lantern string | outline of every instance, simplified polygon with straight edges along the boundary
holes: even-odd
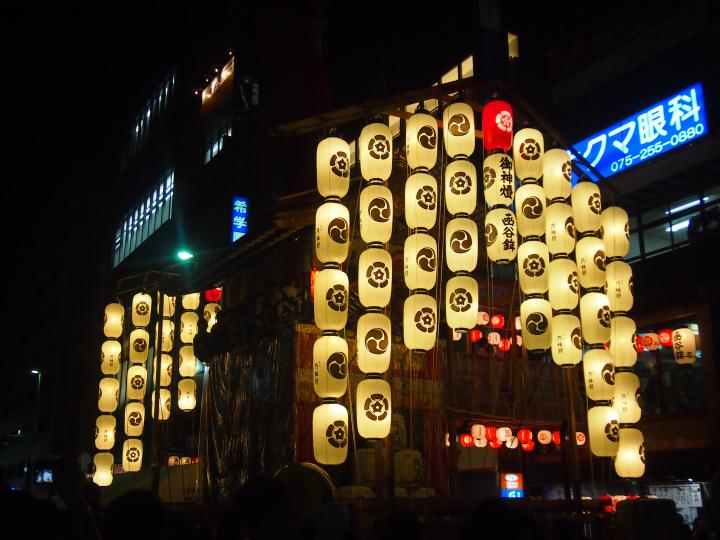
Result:
[[[352,364],[356,359],[357,355],[357,339],[356,342],[356,351],[352,358],[348,363],[347,374],[348,381],[347,388],[347,400],[350,411],[348,418],[351,425],[350,431],[352,435],[354,459],[356,473],[358,480],[360,477],[360,473],[357,448],[357,440],[355,416],[353,407],[352,390],[352,386],[350,376],[351,371],[350,368]],[[346,338],[345,332],[345,328],[343,328],[343,337]]]

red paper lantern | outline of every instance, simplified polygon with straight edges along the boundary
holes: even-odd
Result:
[[[470,340],[472,343],[476,343],[478,341],[482,338],[482,332],[478,329],[472,329],[469,333]]]
[[[552,435],[552,439],[555,444],[559,446],[560,444],[561,446],[561,439],[560,432],[558,431],[553,431]]]
[[[502,315],[496,314],[491,317],[491,327],[494,328],[501,328],[504,326],[505,322],[505,317]]]
[[[534,441],[531,440],[526,443],[522,443],[520,448],[524,451],[529,452],[533,451],[535,445]]]
[[[636,335],[635,340],[635,348],[638,353],[642,353],[644,351],[643,340],[642,336],[638,335]]]
[[[499,349],[506,352],[509,351],[512,341],[508,338],[503,338],[502,340],[501,338],[499,345],[498,344]]]
[[[313,269],[310,273],[310,292],[311,300],[314,299],[315,285],[318,271],[317,269]]]
[[[494,440],[495,441],[489,441],[488,443],[490,447],[496,449],[500,448],[503,444],[502,442]]]
[[[486,427],[486,432],[485,436],[488,441],[491,442],[497,441],[497,427],[488,426],[490,427]]]
[[[469,433],[462,433],[460,436],[460,445],[466,448],[472,447],[474,444],[474,440],[473,436]]]
[[[218,288],[213,288],[205,291],[204,295],[207,302],[215,303],[219,302],[222,296],[222,287],[216,287]]]
[[[513,130],[513,119],[512,108],[509,103],[499,100],[495,100],[488,103],[483,107],[482,116],[483,143],[486,151],[500,150],[507,151],[511,148],[512,144]]]
[[[671,345],[672,341],[672,336],[673,330],[669,329],[663,329],[658,332],[659,343],[663,346],[667,346]]]
[[[531,430],[526,428],[521,428],[523,429],[518,430],[517,435],[519,440],[522,444],[526,444],[531,441],[533,436]]]

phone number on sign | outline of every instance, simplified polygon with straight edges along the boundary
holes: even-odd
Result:
[[[616,172],[624,168],[630,166],[637,160],[641,161],[663,152],[669,144],[672,147],[682,144],[700,135],[704,132],[704,124],[699,124],[673,134],[670,139],[664,142],[659,142],[641,149],[639,153],[635,155],[629,155],[611,163],[611,171]]]

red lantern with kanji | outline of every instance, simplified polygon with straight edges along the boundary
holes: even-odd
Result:
[[[512,108],[509,103],[501,100],[495,100],[488,103],[483,107],[482,116],[483,143],[486,151],[500,150],[507,151],[511,148],[512,144],[513,128],[513,119]]]
[[[507,338],[502,338],[504,339],[501,339],[499,344],[498,346],[501,351],[505,351],[505,352],[509,351],[510,347],[512,343],[511,339]]]
[[[561,436],[559,431],[553,431],[552,435],[552,439],[555,444],[559,446],[560,444],[561,446]]]
[[[475,343],[478,341],[482,338],[482,332],[478,329],[474,329],[469,332],[470,342]]]
[[[490,442],[497,441],[497,427],[492,426],[488,426],[487,428],[486,426],[486,432],[485,436],[488,441]]]
[[[496,314],[491,317],[491,321],[490,321],[492,328],[501,328],[504,326],[505,322],[505,317],[502,315]]]
[[[219,302],[222,296],[222,287],[215,287],[217,288],[212,288],[205,291],[204,295],[207,302],[215,303]]]
[[[526,443],[521,443],[521,448],[523,451],[530,452],[534,450],[535,442],[531,440]]]
[[[669,329],[663,329],[658,332],[658,336],[660,345],[665,346],[670,346],[672,343],[672,336],[673,330]]]
[[[503,444],[502,442],[494,440],[495,441],[489,441],[488,443],[490,447],[496,449],[500,448]]]
[[[521,444],[526,444],[531,441],[533,437],[531,429],[523,428],[519,430],[518,429],[517,435],[519,440]]]
[[[462,433],[459,438],[460,445],[466,448],[472,447],[474,444],[474,437],[469,433]]]

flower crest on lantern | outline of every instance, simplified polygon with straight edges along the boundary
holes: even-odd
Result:
[[[513,122],[513,112],[510,104],[501,100],[494,100],[489,102],[483,107],[482,116],[483,143],[486,151],[502,150],[507,151],[511,148],[512,144]]]

